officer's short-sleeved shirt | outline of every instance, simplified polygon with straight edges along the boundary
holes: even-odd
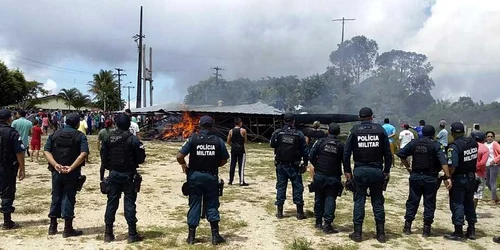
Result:
[[[27,149],[23,143],[22,139],[19,134],[16,130],[12,130],[10,138],[10,146],[11,144],[13,148],[12,149],[15,154],[22,153]]]
[[[190,149],[192,144],[191,143],[191,138],[188,138],[184,143],[179,151],[180,153],[184,155],[188,155],[189,154],[191,150]],[[229,159],[229,153],[226,146],[224,141],[218,137],[221,150],[221,159]],[[210,131],[209,130],[205,130],[201,129],[199,133],[202,135],[206,135],[209,134]]]
[[[89,153],[89,150],[87,138],[83,133],[81,134],[80,135],[80,152],[84,152]],[[53,134],[51,135],[49,135],[49,136],[44,147],[44,151],[52,152],[52,138]],[[76,129],[68,125],[64,125],[66,126],[62,129],[65,130],[72,131],[76,130]]]
[[[454,144],[452,144],[448,149],[447,155],[448,159],[448,165],[451,167],[459,167],[459,151],[458,147]]]

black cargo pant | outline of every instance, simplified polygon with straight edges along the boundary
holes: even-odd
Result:
[[[81,169],[79,168],[74,170],[68,174],[61,174],[56,171],[52,171],[52,200],[49,215],[50,218],[57,218],[70,219],[74,218],[74,210],[76,202],[77,185],[79,177],[81,176]]]
[[[423,220],[425,224],[432,224],[436,207],[436,199],[438,179],[437,177],[438,173],[434,174],[417,173],[415,172],[410,174],[409,183],[409,194],[408,199],[406,203],[406,211],[405,220],[411,222],[414,220],[418,209],[421,198],[423,195],[424,214],[424,220]]]
[[[16,180],[18,169],[18,167],[10,166],[12,167],[0,167],[0,186],[1,208],[1,213],[13,213],[15,209],[13,203],[15,198],[16,186]]]
[[[119,206],[119,201],[121,197],[121,193],[124,192],[124,215],[128,225],[131,226],[135,226],[137,221],[136,214],[136,205],[137,193],[133,181],[133,177],[135,173],[129,173],[131,172],[124,173],[111,170],[108,177],[109,179],[110,190],[108,194],[108,198],[105,215],[105,221],[106,225],[110,225],[114,223],[115,219],[116,212]]]

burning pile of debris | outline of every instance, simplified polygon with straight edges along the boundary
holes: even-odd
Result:
[[[163,133],[161,136],[161,139],[169,141],[182,141],[188,138],[193,133],[196,131],[199,121],[199,117],[190,115],[189,112],[185,112],[180,116],[171,116],[169,120],[165,125]]]

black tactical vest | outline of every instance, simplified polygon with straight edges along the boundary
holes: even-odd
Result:
[[[189,156],[189,167],[191,170],[212,171],[215,173],[219,167],[221,158],[220,153],[221,151],[219,138],[215,135],[210,134],[206,135],[196,134],[198,135],[194,135],[190,138],[191,142],[191,146]]]
[[[298,132],[295,128],[286,127],[279,132],[277,136],[277,141],[278,145],[276,149],[276,159],[281,162],[286,163],[291,163],[296,161],[300,161],[300,136]]]
[[[461,174],[476,173],[476,167],[478,152],[478,145],[476,141],[471,137],[462,137],[452,142],[450,146],[454,144],[458,149],[459,166],[455,169],[454,174]]]
[[[382,136],[385,132],[381,125],[372,123],[365,123],[354,126],[351,132],[354,141],[352,146],[353,152],[353,158],[355,162],[367,163],[378,162],[382,163],[383,159],[384,149],[383,151],[384,144],[383,146],[384,141]]]
[[[72,130],[63,129],[55,131],[52,137],[52,144],[51,146],[52,150],[52,154],[56,162],[64,166],[70,166],[77,159],[81,152],[80,147],[81,139],[81,132],[77,130]],[[83,166],[84,162],[80,165]]]
[[[12,166],[13,161],[14,162],[18,160],[17,159],[12,149],[12,144],[10,141],[11,133],[13,132],[14,128],[5,124],[0,124],[0,167],[5,167]]]
[[[330,176],[340,177],[342,173],[341,170],[341,160],[343,156],[339,146],[340,142],[337,138],[330,137],[322,139],[319,139],[317,143],[320,143],[318,157],[315,168],[315,172]]]
[[[438,173],[438,169],[436,167],[436,161],[439,161],[436,156],[435,147],[435,141],[427,137],[425,137],[414,141],[416,142],[412,145],[411,152],[413,152],[412,167],[412,171],[421,172],[427,172],[429,173],[434,172]]]
[[[121,131],[115,130],[110,134],[109,139],[108,146],[109,154],[110,170],[114,170],[120,172],[127,172],[135,170],[136,166],[135,167],[131,151],[131,138],[132,134],[128,131]]]

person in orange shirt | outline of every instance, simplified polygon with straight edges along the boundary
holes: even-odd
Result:
[[[483,199],[484,194],[484,190],[486,182],[486,165],[489,155],[489,150],[484,144],[486,137],[486,133],[479,131],[474,131],[471,135],[476,141],[478,144],[478,156],[476,166],[476,181],[480,183],[477,184],[477,189],[474,195],[474,205],[476,209],[478,201]]]

